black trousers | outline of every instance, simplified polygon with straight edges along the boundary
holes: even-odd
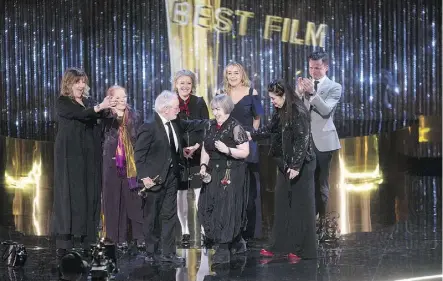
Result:
[[[249,181],[247,206],[246,208],[247,224],[245,229],[242,233],[243,238],[248,239],[256,238],[261,237],[261,206],[257,206],[257,204],[261,204],[260,190],[258,168],[258,164],[254,163],[248,163],[247,168],[247,172],[249,176]],[[257,215],[257,211],[259,212]],[[259,200],[256,199],[259,198]]]
[[[322,152],[318,150],[314,143],[314,149],[316,156],[315,182],[315,198],[316,214],[319,214],[319,216],[323,216],[326,214],[327,204],[329,196],[329,184],[328,182],[330,166],[332,158],[334,151],[328,151]]]
[[[175,229],[177,221],[177,195],[178,177],[171,167],[165,181],[161,189],[157,191],[149,191],[145,199],[143,211],[143,233],[145,238],[146,250],[148,254],[154,254],[158,249],[161,246],[162,253],[166,255],[175,253]]]

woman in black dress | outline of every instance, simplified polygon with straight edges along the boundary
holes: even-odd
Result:
[[[88,77],[83,71],[75,68],[66,69],[62,79],[61,93],[56,102],[57,122],[57,133],[55,142],[54,177],[54,197],[52,221],[52,231],[56,236],[56,244],[58,255],[62,255],[69,249],[73,247],[73,237],[80,237],[85,249],[96,240],[100,215],[100,200],[102,169],[101,130],[97,120],[102,117],[103,110],[115,105],[110,97],[105,97],[102,103],[96,105],[88,95]]]
[[[133,149],[136,139],[138,129],[142,121],[140,115],[127,104],[127,94],[125,88],[118,86],[113,86],[107,90],[107,96],[110,96],[117,103],[110,114],[103,121],[103,132],[104,136],[103,149],[103,200],[104,222],[106,236],[116,243],[123,246],[132,240],[134,245],[141,244],[144,240],[142,229],[142,201],[140,197],[137,193],[136,170],[134,160],[134,153]],[[127,236],[131,233],[131,237]]]
[[[177,199],[177,212],[182,232],[182,246],[186,247],[190,246],[190,236],[188,222],[188,199],[187,195],[189,187],[194,191],[196,205],[199,199],[201,186],[201,180],[197,177],[191,176],[199,172],[200,168],[200,148],[203,136],[200,132],[188,132],[184,134],[184,155],[186,159],[186,177],[182,179],[178,186]],[[181,70],[176,73],[173,81],[174,91],[178,94],[180,111],[177,117],[184,120],[192,120],[196,119],[200,120],[209,119],[209,113],[206,103],[202,97],[198,97],[194,95],[196,87],[196,78],[194,73],[189,70]]]
[[[314,186],[315,154],[313,153],[310,129],[310,118],[308,110],[300,98],[295,96],[295,92],[288,84],[281,80],[277,80],[268,85],[269,96],[276,109],[274,113],[270,124],[252,133],[252,139],[271,138],[271,148],[270,153],[276,160],[278,168],[277,181],[275,191],[275,201],[274,222],[271,246],[269,250],[261,249],[260,255],[267,257],[271,257],[278,253],[286,254],[290,261],[296,261],[302,258],[317,258],[317,246],[315,228],[315,205]]]
[[[257,91],[251,87],[251,83],[243,66],[236,62],[231,62],[224,68],[223,83],[223,87],[222,92],[229,95],[232,99],[235,105],[233,110],[230,116],[239,121],[245,130],[250,131],[260,128],[260,118],[264,111]],[[245,228],[242,232],[242,237],[237,237],[238,245],[233,249],[237,254],[246,251],[246,243],[244,239],[248,240],[254,238],[261,238],[262,226],[260,186],[258,167],[259,159],[257,142],[249,141],[250,153],[246,160],[249,183],[246,187],[245,191],[248,196],[245,202],[246,216],[245,221],[246,223]]]
[[[235,238],[239,236],[242,229],[242,224],[245,198],[244,189],[247,182],[245,158],[249,155],[249,148],[247,134],[238,121],[229,115],[234,107],[232,100],[228,95],[216,95],[211,102],[211,106],[215,119],[211,121],[205,133],[201,157],[201,166],[200,173],[204,179],[209,172],[212,181],[203,185],[199,201],[198,216],[205,232],[206,238],[219,246],[213,258],[213,263],[225,263],[230,261],[230,247]]]

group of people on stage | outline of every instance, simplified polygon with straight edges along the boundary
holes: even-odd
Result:
[[[263,108],[257,91],[253,89],[243,66],[238,63],[230,63],[224,69],[223,86],[209,103],[214,119],[209,120],[209,111],[204,99],[194,95],[197,84],[195,73],[188,70],[177,71],[173,80],[172,91],[162,91],[155,100],[155,112],[149,120],[143,120],[136,110],[127,105],[127,92],[122,86],[112,86],[101,103],[96,104],[88,96],[88,76],[81,70],[72,67],[64,73],[60,95],[56,103],[58,129],[55,145],[55,175],[53,220],[52,227],[59,257],[72,248],[77,240],[85,250],[96,240],[100,221],[103,212],[105,235],[116,243],[144,244],[147,263],[156,261],[182,263],[183,259],[176,254],[176,225],[180,223],[182,236],[180,243],[185,247],[189,246],[191,238],[188,223],[188,189],[194,193],[204,247],[214,247],[213,263],[228,263],[231,255],[247,252],[247,240],[261,237],[261,206],[257,140],[271,138],[270,156],[275,159],[278,169],[275,197],[274,225],[270,248],[261,250],[260,254],[265,257],[283,254],[291,261],[307,258],[317,258],[316,222],[325,216],[329,190],[328,182],[329,168],[333,152],[341,147],[333,121],[334,110],[342,92],[341,85],[326,77],[329,61],[327,53],[318,50],[308,57],[310,78],[298,78],[295,91],[285,80],[275,80],[268,84],[268,95],[275,110],[269,123],[260,125]]]

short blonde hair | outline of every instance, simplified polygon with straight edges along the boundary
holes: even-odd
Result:
[[[73,93],[72,90],[72,86],[76,83],[83,79],[86,85],[86,88],[84,92],[83,97],[87,98],[89,97],[88,86],[88,77],[84,71],[80,69],[76,68],[68,68],[64,73],[62,78],[61,87],[61,91],[60,95],[63,96],[67,96],[72,97]]]
[[[227,64],[223,72],[223,91],[229,94],[231,90],[231,87],[228,80],[227,75],[227,71],[228,67],[233,66],[238,67],[240,71],[242,76],[241,81],[241,83],[243,86],[250,87],[251,83],[244,68],[240,63],[235,62],[231,62]]]
[[[230,96],[225,94],[218,94],[220,95],[216,95],[212,100],[210,104],[211,106],[211,108],[222,108],[225,114],[230,114],[233,110],[235,105],[234,104]]]
[[[190,77],[191,78],[192,86],[192,92],[190,93],[195,94],[196,92],[196,77],[195,73],[189,70],[185,69],[184,69],[176,72],[173,79],[173,91],[176,93],[178,93],[178,88],[177,90],[176,84],[178,79],[184,76]]]

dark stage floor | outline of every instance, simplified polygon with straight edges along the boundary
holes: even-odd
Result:
[[[338,220],[343,234],[337,244],[320,244],[318,260],[303,260],[296,264],[290,264],[284,257],[266,261],[259,257],[259,250],[266,243],[271,231],[273,210],[273,192],[275,177],[275,169],[271,160],[266,158],[267,148],[265,144],[261,148],[261,188],[263,219],[263,239],[251,242],[250,252],[233,258],[229,267],[215,267],[210,264],[211,253],[196,247],[189,249],[179,249],[178,253],[187,259],[186,266],[181,268],[165,265],[148,265],[139,257],[121,252],[118,262],[119,271],[114,280],[200,280],[261,280],[265,281],[306,280],[354,280],[358,281],[442,280],[442,197],[441,118],[422,118],[415,124],[397,131],[368,136],[342,139],[342,148],[334,157],[330,176],[331,192],[329,211],[340,213]],[[25,268],[13,271],[0,262],[0,280],[58,280],[53,270],[56,261],[54,243],[48,236],[52,199],[53,143],[22,140],[0,137],[0,171],[5,171],[0,176],[0,241],[9,239],[25,244],[29,256]],[[192,224],[191,229],[194,245],[201,244],[196,234],[195,211],[191,210]],[[409,279],[430,276],[437,276],[429,279]],[[193,193],[189,193],[189,201],[193,200]]]

